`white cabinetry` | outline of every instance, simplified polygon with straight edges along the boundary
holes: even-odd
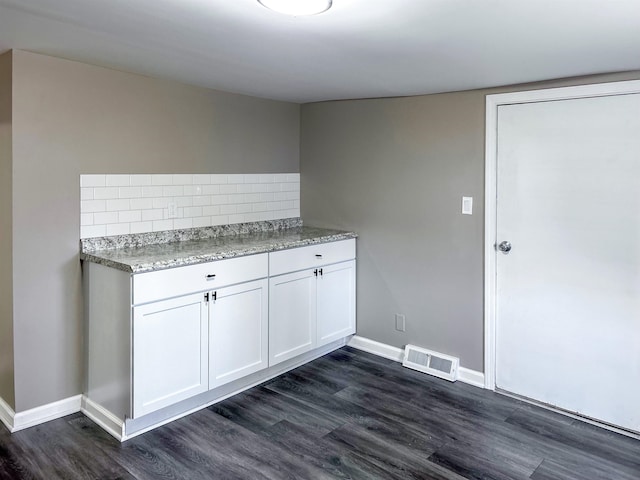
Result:
[[[317,279],[317,346],[324,345],[333,341],[355,333],[355,260],[349,261],[323,267],[321,274]]]
[[[216,290],[210,294],[209,313],[209,388],[214,388],[260,370],[268,366],[268,281],[263,279]]]
[[[133,307],[133,417],[136,418],[208,390],[208,333],[207,309],[202,294],[195,294]]]
[[[323,244],[282,251],[270,254],[270,271],[272,276],[269,283],[270,292],[269,315],[269,365],[274,365],[315,348],[355,333],[355,248],[355,240],[346,240],[327,244]]]
[[[355,332],[355,240],[351,239],[137,274],[133,274],[91,262],[83,263],[87,314],[86,344],[87,348],[87,387],[84,401],[86,413],[118,438],[123,438],[130,427],[136,432],[227,396],[303,363],[344,344],[344,338]]]

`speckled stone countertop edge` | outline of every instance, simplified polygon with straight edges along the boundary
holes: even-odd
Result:
[[[82,254],[100,251],[163,244],[177,242],[238,235],[265,232],[285,231],[303,226],[302,218],[296,217],[283,219],[212,226],[139,233],[80,239],[80,250]]]
[[[174,258],[157,261],[145,261],[138,263],[127,263],[100,256],[100,251],[88,252],[80,252],[80,259],[133,274],[145,273],[179,267],[199,264],[218,260],[277,251],[356,238],[359,236],[354,232],[346,231],[345,232],[335,233],[297,240],[276,242],[252,247],[235,247],[224,250],[211,251],[196,255],[181,256]]]

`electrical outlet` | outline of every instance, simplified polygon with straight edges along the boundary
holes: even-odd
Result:
[[[405,315],[401,314],[395,314],[395,329],[398,331],[404,332],[406,327],[406,319]]]
[[[170,218],[176,218],[178,215],[177,210],[177,206],[176,202],[168,202],[168,210],[167,217]]]

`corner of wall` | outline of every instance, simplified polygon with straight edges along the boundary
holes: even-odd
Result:
[[[13,250],[12,181],[13,174],[12,151],[13,61],[13,51],[8,51],[0,56],[0,399],[4,399],[8,407],[15,408],[14,358],[13,339],[13,263],[12,254]]]

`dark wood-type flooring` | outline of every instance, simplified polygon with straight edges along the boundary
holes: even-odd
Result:
[[[457,382],[452,384],[402,367],[396,363],[346,347],[207,409],[120,444],[80,413],[11,435],[0,425],[0,479],[334,479],[469,479],[640,480],[640,442],[500,395]]]

